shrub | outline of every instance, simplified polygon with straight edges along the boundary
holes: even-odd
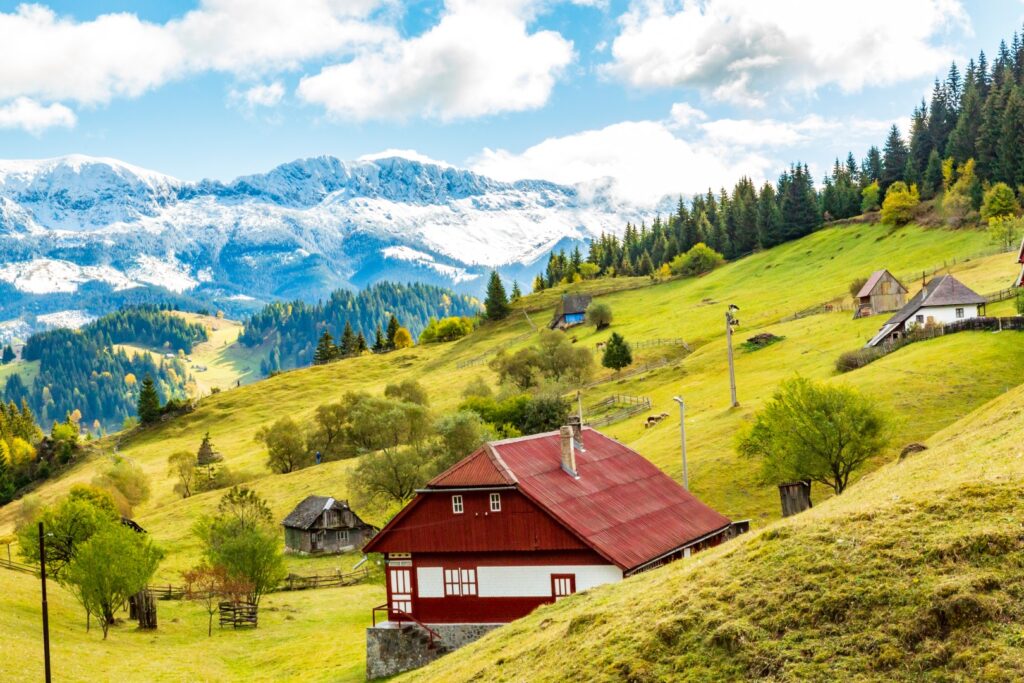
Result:
[[[909,187],[903,181],[897,181],[888,188],[885,199],[882,206],[881,217],[883,223],[898,226],[904,225],[912,219],[914,211],[919,204],[920,200],[916,184]]]
[[[611,308],[607,303],[593,303],[587,308],[586,315],[587,323],[594,325],[597,330],[601,330],[606,328],[611,324],[613,317]]]
[[[1020,212],[1020,206],[1014,192],[1006,183],[998,182],[993,185],[985,192],[981,210],[981,217],[986,220],[1003,216],[1012,216]]]
[[[872,211],[878,210],[880,203],[880,187],[878,181],[876,180],[862,190],[862,194],[861,211],[865,213]]]
[[[725,263],[724,256],[702,242],[694,245],[689,251],[674,258],[670,265],[671,272],[678,275],[689,276],[695,276],[710,272]]]
[[[92,480],[94,485],[110,492],[119,503],[123,501],[121,505],[122,511],[126,516],[130,515],[131,508],[140,504],[148,499],[150,494],[150,485],[147,477],[139,465],[134,462],[119,456],[114,456],[109,465]],[[126,502],[127,508],[123,507]]]
[[[1008,215],[1000,216],[988,218],[988,233],[992,242],[996,243],[1004,250],[1012,250],[1017,244],[1021,234],[1024,230],[1024,219],[1016,216]]]
[[[853,280],[850,285],[849,290],[852,297],[856,298],[859,292],[867,282],[867,278],[860,277]]]
[[[469,317],[448,317],[440,319],[431,318],[419,337],[419,344],[454,341],[467,335],[473,330],[473,322]]]

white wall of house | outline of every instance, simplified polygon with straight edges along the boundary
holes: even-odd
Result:
[[[622,571],[615,565],[538,565],[534,566],[477,566],[477,596],[482,597],[546,597],[551,595],[551,574],[574,574],[577,593],[596,586],[622,580]],[[439,567],[417,567],[418,597],[437,598],[444,597],[443,569]]]
[[[927,324],[930,318],[936,324],[946,324],[979,317],[979,306],[975,304],[970,305],[925,307],[918,310],[907,322],[907,330],[918,324]],[[918,316],[923,316],[924,323],[918,320]]]

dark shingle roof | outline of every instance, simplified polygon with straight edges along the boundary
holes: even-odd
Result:
[[[309,529],[324,511],[328,509],[344,509],[348,507],[347,501],[338,501],[331,497],[310,495],[299,504],[285,519],[282,524],[286,527],[302,529]]]
[[[556,324],[562,316],[577,313],[584,313],[592,302],[592,296],[583,294],[568,294],[562,296],[558,306],[556,307],[552,321],[552,326]]]
[[[963,284],[950,275],[944,275],[931,280],[902,308],[891,318],[887,321],[885,325],[897,325],[907,320],[921,308],[940,306],[986,304],[986,299]]]

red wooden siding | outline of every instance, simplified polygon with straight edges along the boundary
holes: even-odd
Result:
[[[583,542],[554,520],[543,510],[516,490],[501,490],[501,512],[490,512],[489,491],[461,491],[456,494],[442,490],[428,493],[419,493],[398,518],[388,525],[388,531],[375,537],[365,548],[365,552],[409,552],[413,553],[450,552],[568,550],[588,548]],[[464,511],[461,515],[452,513],[451,495],[462,495]]]

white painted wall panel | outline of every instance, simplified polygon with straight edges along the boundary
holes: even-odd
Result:
[[[916,315],[923,315],[926,323],[931,317],[936,324],[944,324],[979,317],[978,305],[965,305],[963,306],[947,306],[925,307],[917,311],[917,313],[908,320],[908,328],[916,323]],[[956,308],[964,308],[964,318],[957,318],[956,313]]]
[[[551,595],[551,574],[574,574],[576,578],[576,591],[580,592],[596,586],[623,580],[621,569],[613,565],[566,565],[550,566],[513,566],[509,567],[487,566],[478,567],[478,596],[483,597],[545,597]]]
[[[428,598],[437,598],[444,597],[444,590],[442,568],[438,567],[417,567],[417,593],[419,597]]]

